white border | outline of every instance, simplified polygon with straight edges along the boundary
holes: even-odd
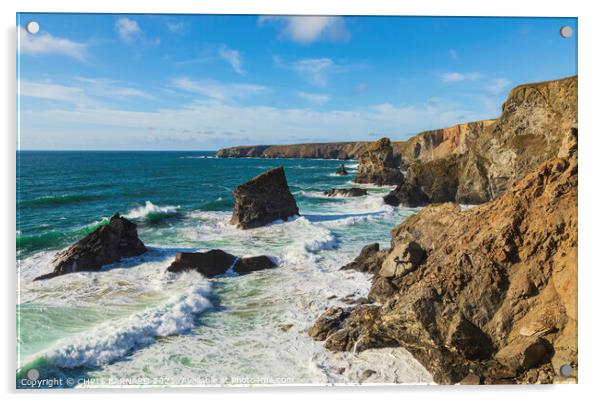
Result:
[[[599,40],[602,36],[600,13],[596,13],[596,2],[589,0],[543,1],[507,0],[494,2],[469,0],[310,0],[296,1],[274,0],[220,0],[205,1],[183,0],[79,0],[3,0],[0,4],[2,8],[3,57],[1,65],[3,94],[1,98],[3,131],[2,136],[2,228],[0,236],[4,293],[2,315],[5,330],[1,332],[5,347],[2,375],[3,390],[9,400],[18,397],[58,400],[83,397],[100,401],[109,398],[143,399],[150,401],[163,401],[167,394],[174,394],[174,398],[194,399],[205,398],[217,399],[230,398],[267,401],[287,399],[299,400],[314,399],[345,399],[351,401],[375,398],[380,399],[490,401],[537,399],[567,401],[590,397],[601,392],[598,388],[601,356],[599,338],[602,334],[599,313],[602,278],[598,254],[601,222],[600,157],[602,132],[600,115],[600,75],[602,71]],[[411,386],[349,387],[260,388],[256,389],[241,388],[176,390],[61,391],[30,392],[14,391],[15,365],[14,274],[15,250],[15,117],[16,113],[15,86],[15,15],[16,11],[27,12],[187,13],[355,15],[438,15],[461,16],[562,16],[579,18],[579,114],[580,124],[579,259],[579,358],[579,386],[532,386],[460,387],[415,387]]]

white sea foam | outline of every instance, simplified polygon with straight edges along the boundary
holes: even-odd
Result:
[[[178,206],[158,206],[154,204],[150,201],[146,201],[144,206],[137,207],[129,211],[125,216],[126,218],[131,219],[141,219],[173,215],[177,213],[180,207]]]
[[[173,295],[166,301],[158,306],[135,313],[127,317],[116,320],[109,320],[85,332],[66,338],[31,359],[43,358],[51,364],[62,368],[88,367],[103,366],[121,358],[139,348],[147,346],[155,341],[159,337],[181,334],[193,328],[196,315],[212,306],[207,297],[212,289],[210,283],[200,275],[194,272],[179,274],[165,274],[162,279],[165,292],[171,292],[170,287],[174,287]],[[182,288],[181,283],[190,283],[186,288]],[[172,285],[175,281],[180,281],[180,286]]]

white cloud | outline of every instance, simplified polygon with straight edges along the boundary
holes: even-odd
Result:
[[[477,80],[481,78],[481,74],[477,72],[468,73],[450,72],[446,72],[441,75],[442,81],[446,83],[448,82],[471,81]]]
[[[308,92],[299,91],[301,92],[297,92],[297,96],[309,102],[319,105],[323,104],[329,101],[330,100],[330,96],[326,94],[306,93]]]
[[[35,56],[57,54],[68,56],[84,62],[87,57],[87,45],[64,38],[56,37],[48,33],[39,33],[34,35],[30,34],[20,26],[18,29],[18,36],[19,40],[18,45],[20,54],[31,55]]]
[[[210,98],[221,102],[241,98],[245,98],[253,95],[257,95],[268,91],[268,88],[264,86],[252,84],[226,84],[213,81],[195,81],[186,77],[174,79],[171,87]]]
[[[243,75],[246,74],[242,67],[242,56],[240,52],[234,49],[231,49],[224,45],[222,45],[218,50],[218,56],[223,60],[227,62],[233,68],[236,73]]]
[[[488,87],[488,91],[493,94],[496,95],[501,95],[511,83],[511,81],[505,78],[496,78],[491,80]]]
[[[308,44],[320,39],[324,39],[332,41],[344,41],[350,39],[350,32],[346,29],[343,17],[329,16],[292,16],[288,17],[274,16],[261,16],[258,20],[259,27],[272,22],[282,27],[278,36],[282,39],[286,39],[303,44]]]
[[[169,32],[174,33],[181,33],[185,31],[187,27],[187,25],[183,22],[167,22],[166,26]]]
[[[130,19],[126,17],[121,17],[116,21],[115,25],[115,29],[121,39],[127,42],[131,42],[133,39],[142,34],[140,27],[137,21]]]
[[[66,86],[49,82],[37,82],[26,80],[20,80],[18,90],[19,96],[50,100],[55,101],[59,101],[71,103],[79,106],[83,106],[92,103],[92,102],[86,95],[82,88],[76,87]]]
[[[133,87],[129,84],[124,82],[105,78],[76,77],[75,80],[84,84],[86,92],[90,94],[90,96],[97,96],[111,98],[144,98],[151,99],[154,97],[143,90]]]

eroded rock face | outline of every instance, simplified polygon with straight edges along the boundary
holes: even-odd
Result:
[[[406,348],[430,371],[438,383],[507,383],[565,381],[558,375],[561,364],[577,365],[577,179],[576,130],[570,130],[562,140],[559,155],[538,166],[497,199],[466,211],[451,203],[428,206],[396,227],[392,232],[392,246],[373,281],[370,297],[383,305],[358,306],[338,318],[335,328],[326,332],[325,347],[334,350],[362,350],[366,348],[396,345]]]
[[[394,152],[391,142],[388,138],[383,138],[369,145],[364,152],[360,155],[357,175],[354,181],[357,183],[370,183],[378,185],[395,185],[400,184],[403,180],[403,176],[400,170],[400,160]]]
[[[355,188],[334,188],[330,190],[324,192],[323,194],[329,197],[341,196],[344,197],[358,197],[367,195],[367,190],[359,188]]]
[[[138,236],[135,224],[117,214],[112,217],[107,225],[103,225],[87,236],[73,245],[57,254],[51,263],[54,271],[36,278],[34,280],[48,279],[56,276],[74,272],[87,271],[98,271],[105,265],[117,262],[124,257],[131,257],[140,255],[148,251]]]
[[[280,219],[285,220],[300,213],[293,195],[290,193],[283,166],[266,171],[247,182],[237,187],[233,193],[235,204],[233,214],[230,223],[242,229],[248,229],[263,226]]]
[[[577,125],[577,76],[559,80],[521,85],[512,90],[502,108],[500,119],[463,124],[446,129],[421,133],[404,143],[402,153],[407,173],[403,182],[384,199],[389,205],[417,206],[449,201],[467,204],[479,204],[499,197],[513,183],[522,178],[538,165],[558,154],[566,132]]]
[[[235,256],[218,249],[214,249],[206,252],[181,252],[177,253],[174,262],[166,269],[170,272],[182,272],[191,270],[195,270],[205,276],[210,277],[223,274],[233,265],[236,260]]]
[[[386,257],[388,250],[380,250],[380,246],[379,243],[372,243],[362,248],[360,255],[351,262],[342,267],[341,270],[355,270],[361,272],[374,273],[378,273],[385,257]]]

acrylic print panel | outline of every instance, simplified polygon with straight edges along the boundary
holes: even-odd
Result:
[[[156,386],[335,384],[419,384],[575,383],[577,379],[577,19],[568,18],[318,17],[295,16],[18,14],[17,265],[17,388]]]

